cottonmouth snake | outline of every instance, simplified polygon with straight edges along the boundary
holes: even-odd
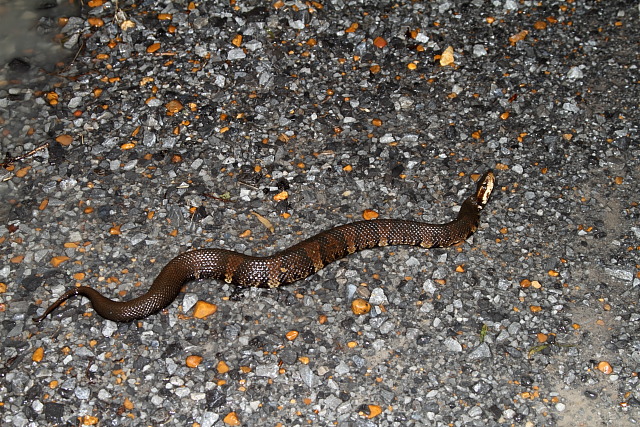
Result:
[[[107,319],[123,322],[144,318],[161,310],[173,302],[187,282],[197,279],[221,279],[228,283],[241,286],[278,287],[307,277],[335,260],[363,249],[391,245],[418,245],[425,248],[449,246],[464,240],[476,230],[481,211],[489,200],[495,181],[494,174],[488,170],[478,182],[476,192],[464,201],[456,219],[446,224],[435,224],[393,219],[382,219],[349,223],[325,231],[273,255],[264,257],[254,257],[223,249],[202,249],[185,252],[172,259],[157,276],[147,293],[125,302],[112,301],[90,287],[82,286],[70,289],[33,321],[40,322],[71,296],[80,295],[87,297],[98,314]]]

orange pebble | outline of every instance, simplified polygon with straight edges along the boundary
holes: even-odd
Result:
[[[193,368],[197,367],[202,361],[204,359],[200,356],[196,355],[191,355],[186,358],[186,366]]]
[[[230,412],[224,417],[223,422],[228,425],[233,426],[239,426],[240,424],[239,418],[235,412]]]
[[[608,375],[613,373],[613,369],[609,362],[603,361],[602,361],[598,363],[597,368],[599,370],[605,374]]]
[[[182,110],[184,107],[180,101],[176,100],[172,100],[165,104],[165,108],[171,113],[173,114],[178,112]]]
[[[387,42],[384,38],[380,37],[376,37],[373,42],[374,45],[379,48],[383,48],[387,46]]]
[[[371,304],[368,302],[362,299],[359,298],[352,301],[351,306],[352,312],[357,315],[360,315],[365,314],[370,312],[371,308]]]
[[[132,410],[134,407],[134,405],[129,398],[125,398],[125,400],[123,406],[128,410]]]
[[[376,405],[367,405],[367,409],[368,407],[369,414],[365,415],[370,419],[373,418],[381,414],[382,413],[382,409],[380,406]]]
[[[86,415],[82,417],[82,425],[98,425],[99,420],[97,417],[93,416]]]
[[[221,374],[227,373],[230,369],[228,365],[223,361],[219,361],[216,367],[217,372]]]
[[[70,258],[67,256],[56,256],[52,258],[50,262],[53,267],[57,267],[64,262],[69,260]]]
[[[375,211],[370,209],[366,209],[363,213],[363,217],[365,220],[369,220],[378,218],[379,216],[379,214]]]
[[[38,362],[42,361],[44,354],[44,349],[43,347],[39,347],[33,352],[32,357],[32,359],[34,362]]]
[[[195,306],[193,314],[194,318],[202,319],[210,315],[214,314],[217,310],[217,305],[203,301],[198,301]]]

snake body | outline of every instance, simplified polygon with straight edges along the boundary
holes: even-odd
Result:
[[[219,279],[238,286],[276,287],[305,278],[332,262],[362,249],[391,245],[414,245],[426,248],[449,246],[464,240],[477,229],[480,213],[488,201],[494,186],[494,174],[489,170],[480,179],[475,193],[464,201],[456,219],[444,224],[431,224],[406,220],[386,219],[354,222],[329,229],[271,256],[256,257],[218,248],[193,250],[180,254],[166,264],[145,294],[125,302],[115,301],[105,297],[93,288],[81,286],[70,289],[33,321],[40,322],[68,298],[78,295],[87,297],[95,311],[104,318],[115,321],[126,322],[144,318],[159,311],[172,303],[188,281],[200,279]]]

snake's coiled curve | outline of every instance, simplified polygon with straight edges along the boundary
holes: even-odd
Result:
[[[228,283],[241,286],[278,287],[307,277],[335,260],[363,249],[391,245],[415,245],[427,248],[449,246],[464,240],[477,229],[480,213],[489,200],[495,181],[494,173],[487,171],[478,182],[476,192],[464,201],[456,219],[446,224],[431,224],[406,220],[382,219],[350,223],[327,230],[273,255],[264,257],[254,257],[223,249],[203,249],[188,251],[177,256],[165,265],[146,293],[128,301],[121,302],[108,299],[93,288],[82,286],[70,289],[33,321],[40,322],[71,296],[82,295],[89,299],[94,310],[104,318],[115,321],[126,322],[144,318],[161,310],[173,302],[187,282],[197,279],[221,279]]]

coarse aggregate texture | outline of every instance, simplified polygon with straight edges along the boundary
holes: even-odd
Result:
[[[374,3],[359,1],[123,1],[84,1],[80,15],[69,17],[56,39],[68,52],[68,59],[48,69],[24,59],[4,63],[0,85],[1,148],[8,156],[0,173],[0,336],[0,418],[2,425],[187,425],[494,426],[629,426],[640,419],[640,309],[639,86],[640,26],[636,1],[384,1]],[[218,281],[193,282],[166,311],[127,325],[103,320],[80,298],[73,299],[38,325],[30,320],[75,283],[91,286],[117,300],[142,294],[165,263],[188,248],[219,247],[256,255],[270,254],[332,226],[359,219],[367,208],[385,217],[443,222],[455,217],[456,207],[476,188],[470,175],[495,170],[498,189],[483,214],[479,231],[459,247],[429,250],[413,247],[387,247],[362,252],[332,264],[306,280],[276,290],[238,289]],[[191,315],[198,299],[217,305],[217,311],[202,320]],[[369,314],[354,315],[350,303],[360,297],[373,305]],[[274,225],[271,233],[259,219]]]

